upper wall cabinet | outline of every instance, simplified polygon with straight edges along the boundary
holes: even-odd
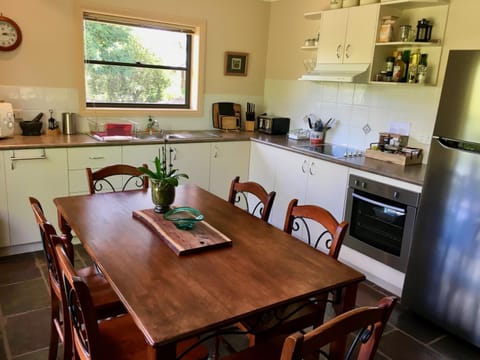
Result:
[[[320,36],[318,44],[317,57],[317,62],[322,63],[371,63],[377,25],[378,22],[379,4],[374,4],[334,10],[322,12],[320,24]]]
[[[394,51],[402,51],[409,50],[412,52],[419,48],[421,54],[427,54],[427,67],[426,84],[435,85],[437,81],[439,66],[443,44],[449,5],[447,0],[395,0],[381,3],[377,27],[377,32],[374,55],[371,71],[370,80],[375,83],[376,75],[380,73],[384,67],[387,56],[392,56]],[[382,19],[384,16],[397,16],[391,42],[378,42]],[[432,26],[431,36],[431,40],[427,42],[423,42],[415,41],[415,37],[418,21],[422,19],[427,19]],[[401,41],[400,28],[403,25],[410,25],[411,29],[411,33],[408,41]]]

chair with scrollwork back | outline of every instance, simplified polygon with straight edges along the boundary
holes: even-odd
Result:
[[[313,359],[319,360],[331,358],[332,354],[341,355],[344,360],[373,360],[381,339],[382,334],[398,298],[393,296],[380,299],[376,306],[370,307],[366,306],[354,309],[339,315],[306,333],[297,332],[286,337],[284,341],[267,342],[256,345],[245,350],[226,357],[225,360],[264,360],[273,359],[290,360]],[[345,352],[344,342],[351,333],[353,338]],[[328,353],[326,350],[328,344]]]
[[[40,203],[36,198],[30,197],[29,200],[37,223],[39,227],[48,269],[48,277],[50,289],[51,306],[49,360],[57,359],[58,343],[60,339],[64,346],[63,357],[64,360],[71,359],[71,353],[69,352],[72,347],[69,318],[66,304],[63,297],[61,277],[61,272],[54,248],[54,241],[61,245],[71,262],[74,260],[73,248],[65,238],[57,236],[55,228],[50,224],[46,218]],[[127,312],[124,307],[107,282],[104,278],[102,274],[98,273],[96,267],[90,266],[84,268],[78,269],[77,272],[86,282],[92,289],[97,318],[101,319]]]
[[[268,221],[275,197],[276,193],[273,191],[269,193],[259,184],[255,182],[240,182],[240,177],[236,176],[232,181],[229,193],[228,201],[232,204],[241,204],[245,206],[245,210],[251,214],[260,218],[266,222]]]
[[[91,289],[82,278],[77,275],[62,246],[58,243],[54,248],[60,265],[63,282],[63,288],[71,321],[73,345],[75,352],[75,359],[84,360],[123,359],[148,359],[148,345],[142,333],[129,313],[118,317],[114,317],[98,322]],[[180,342],[177,346],[177,356],[185,360],[192,360],[205,359],[209,351],[195,337]]]
[[[250,345],[255,344],[256,339],[262,339],[269,338],[282,334],[286,334],[312,326],[319,326],[323,321],[327,303],[331,302],[335,304],[339,303],[341,298],[342,292],[339,290],[334,294],[333,299],[329,299],[329,293],[325,294],[319,295],[314,298],[289,305],[274,311],[274,314],[268,313],[264,314],[260,317],[255,317],[241,322],[241,329],[249,332],[249,341]],[[340,223],[336,220],[332,214],[322,207],[315,205],[298,205],[298,199],[292,199],[289,204],[287,209],[284,226],[284,231],[289,234],[304,229],[307,234],[307,243],[316,249],[322,240],[325,242],[325,246],[329,251],[328,255],[334,259],[338,259],[339,252],[348,228],[349,223],[344,221]],[[309,221],[312,221],[320,225],[320,233],[314,242],[312,238],[312,233],[309,227]]]
[[[148,189],[148,178],[134,166],[123,164],[116,164],[114,165],[110,165],[95,171],[90,168],[86,168],[86,170],[90,194],[94,194],[100,192],[109,192],[124,191],[134,189]],[[117,187],[116,180],[121,179],[120,183]],[[145,163],[141,166],[148,168],[148,167]]]

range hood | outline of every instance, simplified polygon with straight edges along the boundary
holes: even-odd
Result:
[[[301,76],[298,80],[319,81],[342,82],[368,82],[368,72],[369,64],[331,64],[317,63],[316,67],[311,71]]]

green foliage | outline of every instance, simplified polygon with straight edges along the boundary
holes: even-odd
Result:
[[[95,64],[86,64],[87,97],[88,101],[98,100],[97,101],[117,103],[158,103],[164,100],[164,90],[170,86],[170,78],[165,70],[141,68],[126,66]],[[120,25],[110,24],[94,21],[85,21],[86,60],[94,60],[129,63],[159,64],[160,60],[140,43],[131,31],[131,27]]]
[[[183,173],[177,173],[178,169],[173,169],[173,162],[170,156],[167,164],[167,154],[166,145],[164,144],[162,148],[162,160],[157,156],[154,160],[154,164],[155,172],[151,170],[144,167],[138,167],[137,169],[152,179],[160,180],[160,185],[169,184],[175,186],[179,185],[178,179],[182,177],[188,179],[188,175]]]

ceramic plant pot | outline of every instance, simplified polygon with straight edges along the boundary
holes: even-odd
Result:
[[[152,201],[155,206],[154,211],[158,213],[164,213],[170,209],[170,205],[174,202],[175,198],[175,186],[167,183],[161,183],[161,181],[155,179],[151,179],[151,193]]]

